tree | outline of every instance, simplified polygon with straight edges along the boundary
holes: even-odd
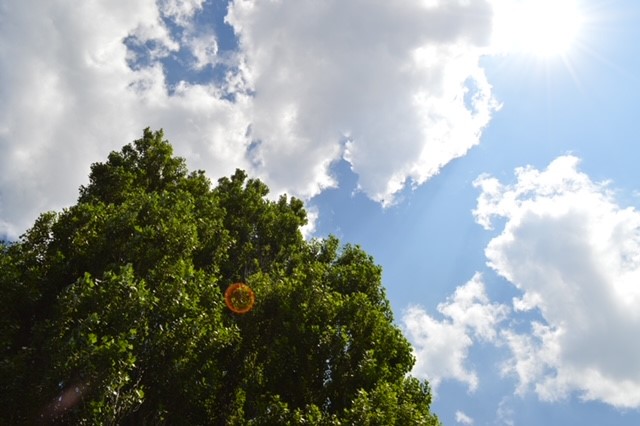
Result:
[[[5,303],[0,306],[0,382],[3,406],[13,408],[0,414],[0,423],[155,424],[273,425],[278,424],[347,425],[440,424],[430,410],[431,394],[427,383],[408,376],[414,361],[409,344],[395,325],[381,282],[381,268],[356,245],[342,246],[335,237],[306,242],[298,230],[307,220],[302,201],[284,196],[277,201],[267,200],[268,187],[239,170],[213,187],[202,171],[188,173],[184,160],[174,156],[162,133],[145,130],[142,138],[109,155],[107,162],[92,164],[89,185],[81,187],[77,204],[60,212],[43,213],[17,243],[0,243],[0,284]],[[256,294],[256,308],[244,315],[235,314],[225,307],[222,293],[233,282],[247,282]]]

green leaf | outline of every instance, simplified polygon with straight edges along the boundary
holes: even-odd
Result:
[[[98,339],[96,334],[94,333],[90,333],[88,336],[88,340],[91,345],[92,345],[96,344]]]

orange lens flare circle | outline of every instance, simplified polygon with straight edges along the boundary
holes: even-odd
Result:
[[[249,312],[253,308],[255,301],[255,294],[249,286],[243,283],[234,283],[229,286],[225,292],[225,302],[228,308],[235,313],[242,314]]]

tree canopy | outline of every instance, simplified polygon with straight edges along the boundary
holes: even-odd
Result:
[[[93,164],[88,185],[81,187],[78,203],[60,212],[44,212],[18,242],[0,242],[0,285],[4,303],[0,304],[0,390],[4,408],[0,414],[0,424],[51,423],[61,424],[364,425],[439,425],[438,418],[430,412],[431,393],[428,384],[408,375],[414,362],[410,345],[393,322],[392,312],[381,283],[381,269],[358,245],[342,245],[335,237],[306,241],[299,232],[307,217],[301,200],[284,196],[271,202],[266,185],[238,170],[213,186],[202,171],[189,173],[184,160],[175,156],[162,131],[145,130],[142,138],[109,155],[106,162]],[[255,307],[243,315],[226,308],[223,295],[229,284],[245,282],[255,293]]]

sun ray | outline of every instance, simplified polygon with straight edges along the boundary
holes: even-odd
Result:
[[[494,0],[494,22],[493,45],[498,51],[506,53],[526,54],[541,58],[548,58],[566,55],[574,46],[579,36],[584,20],[578,0]]]

